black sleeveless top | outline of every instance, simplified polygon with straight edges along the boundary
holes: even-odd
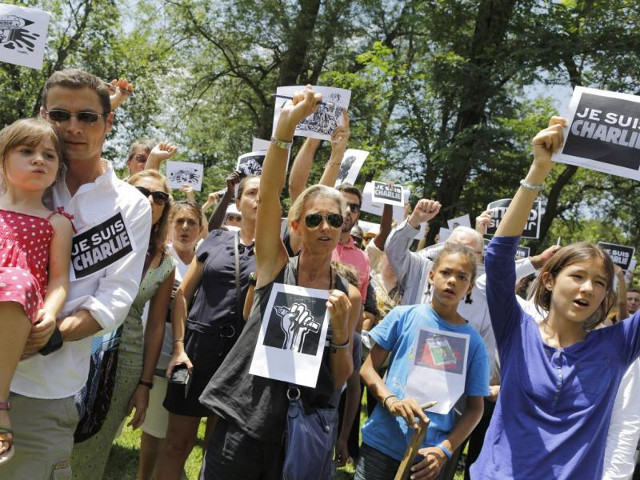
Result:
[[[251,314],[238,340],[212,378],[199,399],[201,403],[226,421],[234,423],[250,436],[258,440],[271,443],[281,443],[283,438],[288,402],[287,395],[288,383],[249,374],[249,369],[260,330],[262,320],[274,283],[296,285],[296,274],[298,257],[293,257],[272,282],[255,290]],[[304,405],[320,408],[336,408],[339,401],[340,391],[335,389],[333,376],[331,372],[329,343],[331,336],[330,325],[324,350],[316,388],[299,387]],[[336,274],[335,288],[348,294],[348,283],[340,276]]]

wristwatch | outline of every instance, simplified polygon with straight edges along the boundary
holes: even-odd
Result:
[[[255,287],[257,284],[257,279],[254,271],[249,274],[249,284]]]

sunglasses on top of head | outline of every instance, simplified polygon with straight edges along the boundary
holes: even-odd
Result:
[[[75,113],[70,112],[65,110],[57,109],[53,109],[55,110],[45,111],[46,115],[53,121],[58,122],[63,122],[67,121],[72,117],[76,117],[80,122],[87,123],[94,123],[98,121],[98,119],[105,115],[89,111],[83,111]]]
[[[168,203],[170,197],[167,193],[160,191],[152,191],[144,187],[140,186],[135,186],[147,199],[151,194],[154,203],[161,205]]]
[[[309,229],[317,228],[321,224],[324,218],[328,222],[331,227],[336,228],[340,228],[343,224],[343,218],[341,214],[335,213],[330,213],[325,215],[317,213],[308,214],[305,218],[305,224]]]

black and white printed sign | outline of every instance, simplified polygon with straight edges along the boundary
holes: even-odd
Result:
[[[237,161],[236,170],[241,172],[245,176],[261,175],[264,160],[266,156],[266,151],[252,151],[254,152],[247,153],[240,156]]]
[[[554,156],[554,161],[562,162],[633,179],[640,180],[640,97],[637,96],[581,87],[576,87],[569,106],[569,126],[565,131],[565,143],[560,153]]]
[[[355,184],[358,174],[369,154],[368,151],[353,149],[347,149],[344,154],[343,158],[340,165],[338,176],[336,180],[335,187],[337,187],[343,183],[347,183],[353,185]]]
[[[329,292],[325,290],[312,289],[276,283],[273,287],[262,322],[260,331],[250,367],[249,373],[251,374],[304,386],[315,388],[321,364],[329,323],[326,301],[329,297]]]
[[[49,13],[38,9],[19,7],[14,5],[0,4],[0,61],[36,69],[42,69],[44,53],[47,40],[47,33],[50,15]]]
[[[487,230],[487,235],[494,235],[499,224],[502,220],[511,201],[511,199],[502,199],[490,203],[487,208],[487,210],[491,211],[491,221]],[[522,234],[522,238],[538,238],[539,236],[541,214],[540,213],[540,202],[535,200],[525,227]]]
[[[374,188],[372,182],[367,182],[362,190],[362,202],[361,211],[381,216],[383,212],[383,204],[374,202],[373,195]],[[394,205],[392,217],[397,223],[401,223],[404,219],[404,203],[402,206]],[[408,202],[410,197],[411,191],[407,188],[403,188],[404,202]]]
[[[201,191],[203,176],[203,165],[198,163],[173,161],[166,161],[166,176],[172,189],[180,189],[186,184],[190,185],[194,190]]]
[[[122,213],[118,211],[115,215],[84,231],[80,232],[73,237],[71,257],[71,272],[72,280],[83,278],[102,270],[132,252],[135,247],[133,240],[122,217]]]
[[[344,124],[343,111],[347,111],[350,101],[351,91],[339,88],[320,86],[313,86],[314,92],[322,94],[322,103],[314,113],[299,123],[295,131],[295,136],[300,136],[325,140],[331,140],[331,135],[338,126]],[[283,87],[278,87],[276,97],[274,113],[273,132],[274,133],[277,125],[281,110],[286,102],[296,93],[304,90],[306,86],[287,86]]]
[[[609,254],[614,264],[618,265],[623,270],[628,271],[635,253],[635,248],[626,246],[603,242],[598,242],[598,245]]]
[[[402,185],[389,184],[383,182],[373,181],[372,203],[388,204],[401,207],[404,207],[403,196],[403,189]]]

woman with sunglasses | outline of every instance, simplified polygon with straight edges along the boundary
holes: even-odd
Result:
[[[172,313],[173,353],[167,368],[167,377],[171,378],[174,369],[188,369],[191,377],[187,385],[169,382],[163,406],[169,411],[169,422],[166,436],[156,463],[154,476],[155,480],[180,479],[186,461],[196,441],[198,428],[201,418],[207,417],[208,434],[214,429],[216,418],[209,410],[201,405],[198,398],[238,338],[244,326],[242,315],[250,280],[250,275],[255,269],[254,240],[256,233],[256,217],[260,179],[254,176],[243,178],[238,185],[238,194],[235,204],[242,216],[239,232],[214,229],[199,247],[175,295]],[[233,180],[228,179],[228,187],[234,189]]]
[[[201,402],[220,418],[207,448],[203,478],[231,480],[268,479],[281,480],[283,471],[283,441],[288,404],[287,394],[292,393],[288,383],[248,374],[257,339],[274,283],[284,283],[329,291],[327,306],[329,321],[329,345],[325,346],[316,388],[291,388],[298,391],[305,407],[336,409],[340,389],[352,372],[352,338],[361,301],[358,290],[351,286],[331,268],[331,258],[340,234],[345,207],[340,193],[329,187],[317,185],[310,187],[299,196],[289,212],[289,224],[302,241],[299,257],[290,258],[280,236],[281,194],[284,183],[288,150],[297,124],[316,110],[321,97],[308,87],[305,91],[297,93],[283,108],[266,157],[260,179],[260,198],[257,215],[255,288],[252,309],[246,325],[238,341],[216,373],[200,398]],[[329,474],[318,472],[319,478],[329,478]],[[309,462],[312,458],[298,458],[298,462]],[[321,461],[328,460],[323,454]]]
[[[127,181],[149,200],[152,210],[152,228],[144,266],[143,275],[138,294],[134,300],[121,328],[115,383],[107,415],[99,431],[93,436],[74,446],[71,461],[74,478],[81,480],[102,479],[111,446],[124,419],[135,409],[135,413],[128,425],[138,429],[144,420],[150,391],[153,387],[153,375],[161,350],[169,301],[174,280],[176,263],[165,247],[169,224],[171,205],[168,185],[164,176],[155,170],[142,170]],[[144,306],[149,301],[149,310],[146,326],[143,332],[142,318]]]

